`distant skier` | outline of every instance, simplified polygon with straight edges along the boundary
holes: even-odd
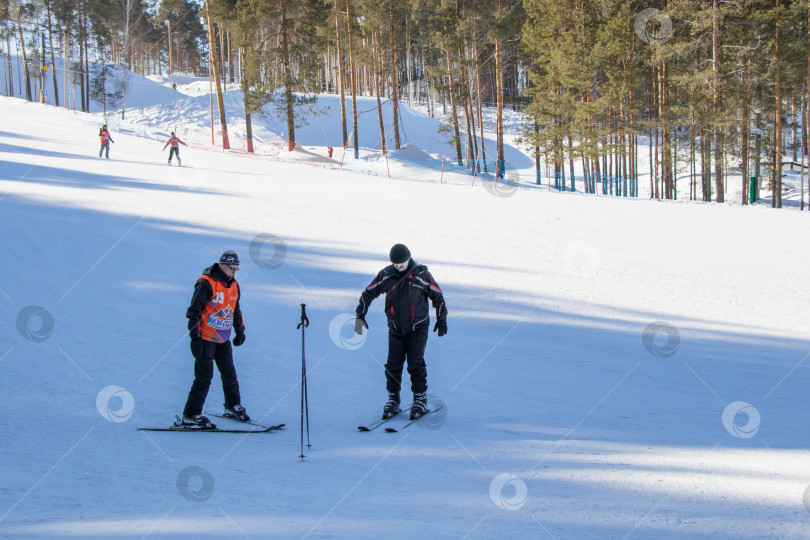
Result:
[[[163,149],[164,151],[167,146],[171,145],[170,153],[168,160],[168,164],[171,165],[173,155],[177,155],[178,165],[182,165],[181,160],[179,154],[179,144],[187,145],[177,137],[176,137],[174,132],[171,132],[171,135],[169,139]]]
[[[203,270],[202,275],[196,282],[192,299],[187,312],[191,351],[195,359],[194,370],[195,377],[183,411],[182,425],[197,426],[204,428],[216,427],[202,413],[203,408],[214,373],[214,361],[220,373],[225,401],[223,416],[242,421],[251,421],[242,404],[236,371],[234,365],[230,338],[232,329],[237,336],[232,340],[234,346],[241,346],[245,340],[245,331],[240,304],[240,288],[234,277],[239,268],[239,257],[234,251],[226,251],[215,264]]]
[[[109,159],[109,146],[110,142],[114,142],[107,128],[106,124],[99,129],[99,134],[101,145],[99,155],[100,159],[101,158],[106,149],[106,159]]]
[[[406,358],[413,395],[413,403],[410,413],[411,420],[427,414],[427,375],[424,353],[427,341],[429,325],[429,299],[435,309],[437,320],[433,330],[441,337],[447,333],[447,312],[442,291],[426,267],[415,262],[406,246],[402,244],[396,244],[391,248],[389,256],[392,265],[383,268],[362,293],[356,310],[355,333],[362,335],[363,327],[368,328],[365,318],[372,301],[385,292],[385,311],[388,322],[388,354],[385,372],[388,398],[383,411],[383,419],[390,417],[399,410],[402,373]]]

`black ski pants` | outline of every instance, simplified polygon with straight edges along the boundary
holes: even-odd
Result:
[[[110,143],[108,142],[106,143],[101,143],[100,151],[99,153],[99,157],[102,157],[106,150],[106,156],[105,156],[108,160],[109,156],[109,151]]]
[[[412,332],[402,333],[389,328],[389,348],[387,362],[385,366],[387,392],[400,392],[403,368],[406,361],[411,383],[411,389],[413,393],[421,393],[427,391],[427,371],[424,356],[428,335],[428,327],[426,326]]]
[[[194,371],[195,377],[190,390],[184,410],[183,415],[189,418],[201,413],[203,408],[214,373],[213,366],[215,361],[220,373],[225,401],[225,407],[228,408],[241,403],[238,381],[233,361],[231,342],[219,343],[204,341],[203,351],[200,357],[195,358]]]
[[[168,162],[171,163],[172,159],[173,156],[176,155],[179,162],[180,160],[179,151],[179,147],[171,147],[170,150],[169,159],[168,157]]]

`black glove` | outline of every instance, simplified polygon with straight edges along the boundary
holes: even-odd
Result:
[[[203,355],[204,344],[203,340],[199,337],[195,337],[197,338],[192,338],[190,343],[190,347],[192,354],[195,358],[199,358]]]
[[[355,331],[358,335],[362,335],[364,326],[368,330],[368,326],[366,322],[363,317],[357,317],[355,321]]]
[[[232,342],[234,346],[241,346],[245,341],[246,337],[244,332],[237,332],[236,336],[233,340]]]
[[[444,336],[447,332],[447,327],[446,320],[437,320],[434,326],[433,332],[437,332],[438,330],[438,336],[440,337]]]

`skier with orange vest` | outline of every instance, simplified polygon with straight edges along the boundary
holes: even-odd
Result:
[[[246,422],[251,420],[241,402],[238,380],[234,365],[231,345],[240,346],[245,342],[245,331],[240,304],[240,288],[234,277],[239,268],[239,257],[234,251],[226,251],[215,264],[203,270],[202,275],[196,282],[191,302],[187,312],[191,351],[195,359],[194,371],[195,375],[184,409],[180,425],[211,429],[215,427],[202,413],[203,408],[214,373],[214,362],[220,372],[225,402],[223,417]],[[236,335],[231,342],[231,331]]]
[[[171,145],[170,153],[168,160],[168,164],[171,165],[173,155],[177,155],[178,165],[182,165],[181,160],[179,154],[179,144],[187,145],[177,137],[176,137],[174,132],[171,132],[171,136],[167,142],[164,146],[164,152],[167,146]]]
[[[104,153],[106,149],[106,159],[109,159],[109,143],[114,141],[111,137],[106,124],[100,128],[99,135],[101,145],[99,155],[100,159]]]

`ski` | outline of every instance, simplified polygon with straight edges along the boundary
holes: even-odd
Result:
[[[438,405],[435,409],[431,410],[420,416],[414,419],[409,421],[397,429],[392,427],[385,428],[385,431],[389,433],[395,433],[400,431],[415,423],[424,417],[439,411],[443,409],[443,405]]]
[[[245,422],[260,429],[241,429],[219,428],[216,427],[208,428],[192,425],[183,425],[176,423],[167,428],[146,428],[138,427],[137,429],[143,431],[169,431],[188,432],[192,431],[207,432],[232,433],[264,433],[284,428],[286,424],[281,424],[273,426],[266,426],[251,422]],[[236,420],[224,417],[220,415],[212,415],[223,419]],[[180,422],[179,416],[176,416],[178,422]]]
[[[389,417],[384,419],[381,418],[373,422],[366,425],[361,425],[356,428],[360,431],[365,432],[371,431],[376,429],[387,422],[395,418],[404,411],[400,409]],[[409,410],[411,406],[409,404],[404,410]]]
[[[173,426],[166,428],[137,427],[138,430],[143,431],[158,431],[191,432],[206,432],[229,433],[265,433],[280,429],[286,425],[284,423],[277,426],[264,427],[260,429],[254,429],[250,430],[244,429],[203,428],[188,426]]]
[[[273,426],[268,426],[258,423],[251,421],[243,421],[233,418],[224,416],[220,414],[210,413],[206,412],[205,415],[211,416],[244,424],[252,425],[264,429],[275,430],[280,429],[287,424],[281,424]]]

